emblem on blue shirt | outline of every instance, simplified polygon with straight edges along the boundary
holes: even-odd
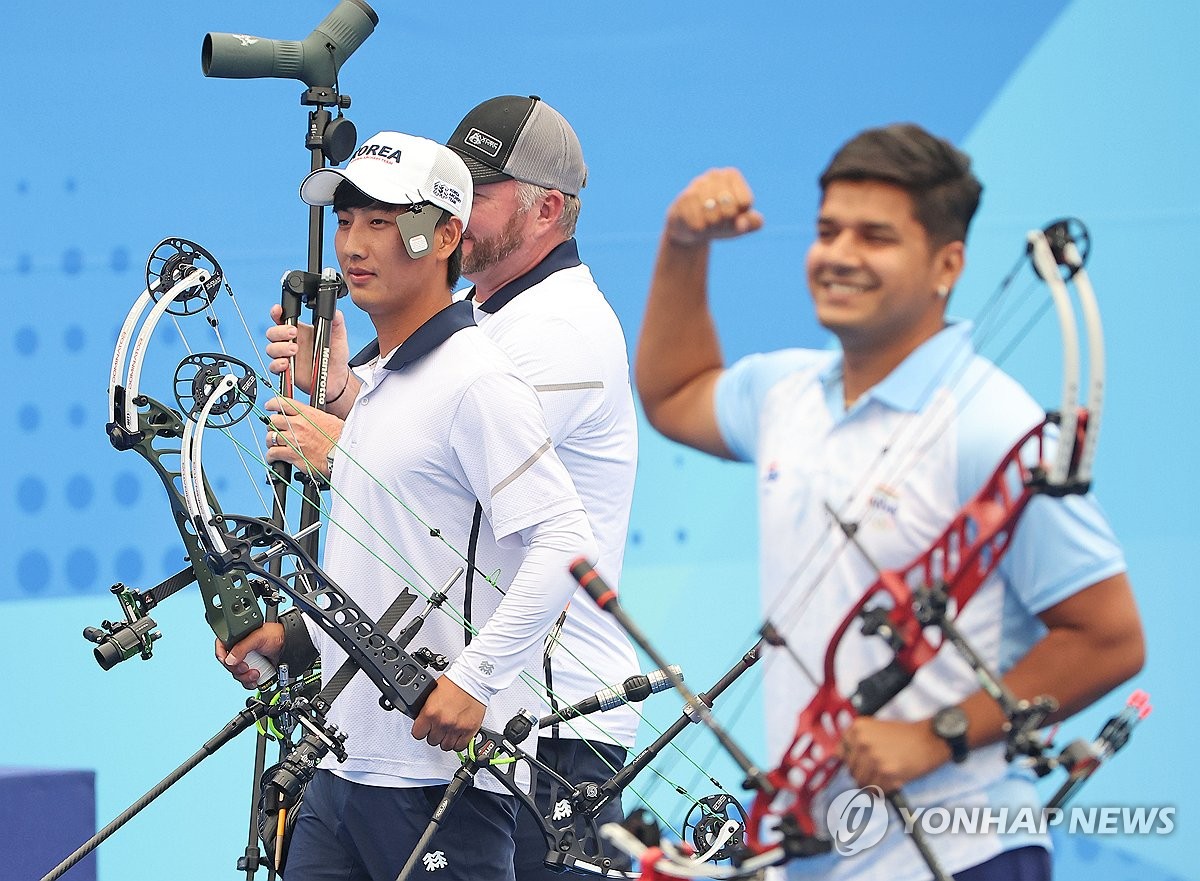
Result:
[[[877,512],[884,514],[893,519],[897,516],[899,504],[899,497],[897,492],[888,486],[882,484],[877,486],[869,501],[869,506]]]

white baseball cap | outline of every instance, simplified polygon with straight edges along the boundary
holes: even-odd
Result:
[[[337,186],[345,179],[369,197],[384,203],[395,205],[429,203],[444,209],[467,223],[471,212],[473,188],[471,176],[462,159],[451,149],[428,139],[386,130],[375,135],[355,151],[344,168],[325,168],[311,172],[300,184],[300,196],[308,205],[321,206],[332,205]]]

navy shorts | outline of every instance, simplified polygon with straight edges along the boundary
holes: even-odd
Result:
[[[396,788],[371,786],[350,782],[326,770],[319,770],[306,789],[288,852],[286,881],[395,881],[440,801],[445,787]],[[439,881],[513,881],[514,822],[519,802],[515,797],[488,792],[468,787],[447,814],[416,867],[413,878],[435,878]]]
[[[576,785],[585,781],[604,782],[624,765],[627,754],[625,748],[601,742],[585,742],[578,739],[545,737],[538,740],[537,758]],[[548,848],[537,822],[523,806],[517,815],[516,846],[516,881],[561,881],[565,876],[547,869],[544,862]],[[535,800],[544,816],[552,811],[556,795],[560,800],[565,793],[555,793],[548,775],[538,773]],[[619,797],[606,804],[595,821],[596,827],[608,822],[621,822],[624,817]],[[628,859],[603,841],[604,852],[613,858],[617,868],[628,868]]]

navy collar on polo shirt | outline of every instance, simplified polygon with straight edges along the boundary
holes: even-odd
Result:
[[[560,270],[581,265],[576,239],[572,238],[559,244],[536,266],[528,272],[505,285],[478,306],[485,313],[492,314],[496,312],[522,292],[543,281],[552,274]],[[472,288],[467,300],[473,299],[475,289]]]
[[[434,350],[459,330],[475,325],[473,307],[469,302],[461,301],[450,305],[435,314],[413,332],[395,351],[384,367],[390,370],[398,370]],[[349,361],[351,367],[363,366],[380,355],[378,337]]]

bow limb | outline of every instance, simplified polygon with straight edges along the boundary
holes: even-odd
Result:
[[[132,434],[138,426],[136,403],[143,359],[149,340],[162,316],[168,312],[177,316],[191,315],[210,306],[219,291],[224,279],[221,268],[213,256],[200,246],[181,238],[167,238],[155,247],[147,260],[146,275],[147,284],[124,320],[114,348],[109,385],[109,435],[115,446],[120,439],[112,426],[117,425]],[[135,339],[133,333],[150,303],[155,303]],[[124,373],[124,387],[120,384]]]
[[[1076,411],[1074,404],[1078,396],[1079,356],[1072,361],[1067,358],[1067,326],[1074,330],[1075,318],[1063,273],[1073,282],[1085,331],[1088,357],[1088,396],[1080,415],[1082,422],[1082,436],[1073,443],[1060,445],[1054,471],[1049,476],[1048,485],[1068,487],[1071,492],[1088,489],[1099,434],[1104,398],[1106,360],[1102,324],[1097,300],[1085,266],[1087,251],[1081,251],[1079,242],[1088,247],[1088,232],[1078,220],[1066,219],[1052,224],[1044,230],[1029,232],[1030,254],[1036,270],[1048,286],[1059,314],[1064,336],[1064,373],[1074,373],[1075,395],[1069,395],[1065,379],[1064,385],[1062,434],[1074,437],[1081,420],[1068,420],[1067,413]]]
[[[219,265],[204,248],[182,239],[166,239],[153,250],[147,264],[147,285],[124,320],[115,348],[110,372],[108,437],[116,449],[134,449],[154,468],[166,490],[176,524],[204,598],[205,617],[216,636],[228,647],[261,625],[263,618],[255,593],[243,576],[224,577],[212,572],[204,561],[204,552],[191,529],[186,503],[179,488],[181,475],[172,465],[179,453],[173,440],[182,436],[184,424],[176,411],[139,392],[144,358],[150,339],[164,314],[188,316],[210,306],[224,279]],[[142,656],[148,656],[149,644],[142,644]],[[137,602],[123,596],[123,607]],[[113,663],[132,655],[123,653]]]
[[[1061,432],[1068,438],[1074,438],[1079,419],[1077,404],[1079,397],[1079,366],[1080,356],[1078,332],[1071,300],[1058,273],[1058,267],[1044,232],[1030,232],[1028,239],[1031,259],[1037,272],[1045,281],[1051,293],[1059,324],[1064,368],[1063,373],[1062,398],[1063,404],[1060,414]],[[1050,485],[1060,485],[1064,483],[1075,452],[1075,443],[1064,443],[1059,446],[1045,478]]]

